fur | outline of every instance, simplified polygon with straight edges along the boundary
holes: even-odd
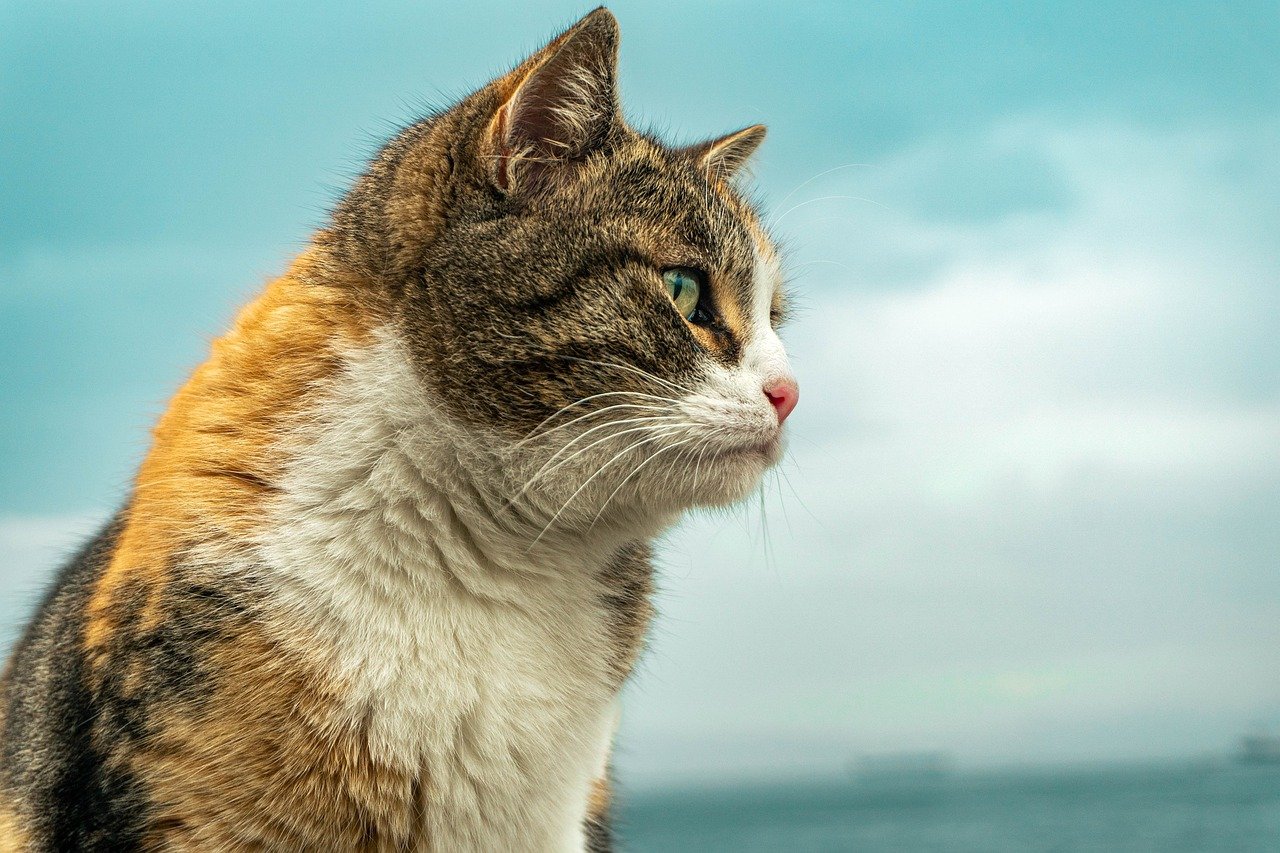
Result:
[[[691,507],[729,504],[748,494],[781,452],[781,421],[764,389],[794,382],[776,331],[784,302],[776,250],[731,178],[764,136],[759,125],[686,150],[667,148],[623,123],[616,97],[617,24],[598,9],[512,71],[450,108],[410,126],[385,146],[302,255],[244,311],[164,412],[125,508],[60,574],[15,651],[0,686],[0,849],[609,850],[610,758],[621,687],[639,655],[651,613],[650,541]],[[698,269],[706,280],[698,323],[676,312],[661,276],[670,267]]]

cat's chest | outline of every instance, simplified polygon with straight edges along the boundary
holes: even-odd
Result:
[[[501,535],[509,519],[490,516],[494,503],[475,497],[487,487],[463,476],[426,416],[392,423],[386,413],[398,407],[369,397],[370,389],[388,389],[400,360],[388,356],[353,365],[350,380],[316,416],[285,478],[256,555],[262,560],[261,586],[276,615],[277,638],[308,658],[333,692],[332,715],[324,727],[351,739],[352,749],[373,767],[413,781],[394,804],[382,802],[384,786],[365,794],[351,790],[365,820],[382,807],[412,818],[436,849],[579,849],[590,784],[602,775],[615,718],[614,702],[618,681],[618,618],[607,571],[610,548],[567,546],[534,563],[527,543]],[[400,404],[419,395],[391,394]]]
[[[363,651],[349,650],[359,661],[347,688],[351,710],[364,713],[366,745],[378,762],[404,769],[417,768],[424,782],[418,788],[422,835],[438,849],[466,849],[478,838],[477,849],[582,850],[581,834],[591,783],[604,774],[616,716],[615,698],[606,668],[604,626],[586,602],[560,601],[560,607],[516,612],[475,601],[456,598],[403,608],[399,615],[367,633]]]
[[[616,679],[610,667],[613,628],[598,581],[585,571],[550,581],[547,577],[507,578],[499,599],[479,592],[457,579],[448,549],[403,553],[348,537],[319,549],[293,547],[271,551],[280,598],[316,647],[311,650],[337,688],[334,728],[359,733],[360,747],[375,765],[422,781],[409,789],[417,801],[401,803],[396,811],[414,813],[421,834],[440,849],[479,849],[579,849],[591,782],[603,775],[616,716]]]
[[[363,713],[373,755],[394,763],[454,761],[470,749],[499,764],[509,760],[512,770],[539,750],[552,753],[572,749],[612,701],[614,691],[608,666],[610,646],[609,623],[597,599],[583,594],[531,596],[521,604],[496,603],[453,590],[448,594],[385,603],[380,610],[371,609],[338,650],[337,664],[350,707]]]

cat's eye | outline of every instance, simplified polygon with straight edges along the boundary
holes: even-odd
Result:
[[[704,322],[706,312],[699,307],[704,287],[704,278],[702,273],[694,269],[678,267],[664,270],[663,279],[669,294],[679,313],[690,322]]]

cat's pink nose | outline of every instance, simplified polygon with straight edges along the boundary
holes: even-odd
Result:
[[[785,420],[798,404],[798,383],[793,379],[788,377],[770,381],[766,383],[763,390],[765,395],[776,410],[779,427]]]

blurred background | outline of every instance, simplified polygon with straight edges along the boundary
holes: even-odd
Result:
[[[629,118],[682,143],[764,121],[772,130],[754,166],[756,192],[786,250],[799,315],[785,334],[803,390],[786,465],[749,507],[690,520],[662,544],[658,624],[627,701],[616,765],[628,799],[620,818],[632,849],[1112,849],[1280,849],[1280,730],[1280,3],[1105,2],[612,3],[622,26],[621,89]],[[377,145],[398,126],[483,84],[591,8],[585,3],[48,3],[10,0],[0,7],[0,643],[9,646],[58,562],[124,499],[151,423],[234,311],[295,254]]]

